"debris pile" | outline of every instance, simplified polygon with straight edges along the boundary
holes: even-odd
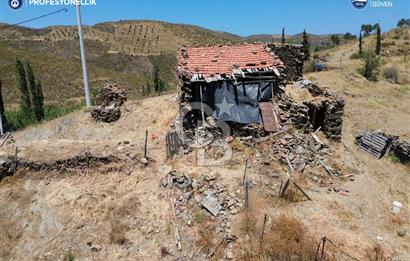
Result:
[[[392,138],[392,144],[391,153],[399,158],[401,162],[409,164],[410,162],[410,143],[402,140],[398,137],[396,136]]]
[[[312,134],[301,134],[300,133],[291,135],[289,134],[284,135],[281,139],[276,140],[273,144],[272,148],[273,150],[271,154],[275,157],[281,160],[286,164],[290,163],[292,167],[295,171],[302,172],[307,165],[313,167],[317,166],[321,166],[321,162],[322,162],[329,158],[330,154],[328,146],[315,139]]]
[[[91,116],[97,121],[105,122],[107,123],[114,122],[119,120],[121,116],[121,112],[120,108],[127,99],[125,91],[115,84],[113,85],[108,85],[102,89],[99,93],[96,98],[96,106],[91,112]]]
[[[175,214],[179,220],[183,221],[190,226],[195,219],[195,214],[197,214],[201,208],[205,210],[220,221],[221,226],[219,229],[220,232],[230,232],[229,216],[238,214],[243,205],[239,197],[239,190],[235,193],[229,192],[228,188],[224,184],[217,182],[217,178],[215,173],[211,173],[202,176],[198,179],[194,179],[180,172],[175,171],[171,171],[161,180],[161,187],[171,189],[176,188],[177,190],[173,192],[176,196],[175,209]]]

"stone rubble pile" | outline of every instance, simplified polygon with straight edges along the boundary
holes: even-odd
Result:
[[[222,232],[230,233],[231,224],[229,221],[230,215],[234,215],[238,214],[243,205],[240,198],[240,191],[230,192],[225,185],[217,181],[216,175],[212,173],[205,175],[198,179],[194,179],[189,177],[183,173],[176,171],[171,171],[161,180],[161,187],[171,189],[176,188],[177,191],[174,190],[175,195],[177,195],[175,205],[175,213],[177,218],[186,224],[191,225],[194,219],[195,213],[198,213],[198,207],[206,210],[209,214],[218,219],[220,224],[219,231]]]
[[[399,137],[395,136],[392,139],[392,144],[391,153],[399,158],[401,162],[405,163],[410,164],[410,143],[400,139]]]
[[[274,141],[272,148],[272,155],[277,158],[283,161],[287,165],[286,158],[288,158],[292,165],[295,171],[303,171],[307,164],[312,167],[319,166],[330,157],[329,147],[325,144],[321,144],[314,139],[312,135],[308,134],[286,134],[280,139]]]
[[[91,112],[91,116],[97,121],[106,122],[106,123],[115,122],[119,120],[121,116],[121,110],[120,108],[124,103],[127,99],[125,91],[115,84],[113,85],[108,85],[101,90],[96,97],[96,105]]]

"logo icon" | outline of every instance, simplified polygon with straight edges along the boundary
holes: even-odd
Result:
[[[9,7],[14,10],[16,10],[22,7],[23,3],[23,0],[8,0]]]
[[[366,7],[368,0],[351,0],[351,2],[353,6],[354,7],[358,9],[364,9],[362,8]]]

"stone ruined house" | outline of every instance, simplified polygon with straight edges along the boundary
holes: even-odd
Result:
[[[322,88],[307,81],[303,81],[294,85],[307,90],[310,94],[311,99],[303,102],[295,101],[285,93],[285,86],[303,79],[303,53],[301,45],[283,45],[256,43],[254,44],[209,46],[180,48],[178,54],[178,69],[181,109],[190,112],[184,115],[183,124],[185,130],[195,129],[202,121],[207,122],[211,119],[228,123],[234,134],[243,135],[264,136],[272,132],[277,132],[285,126],[290,124],[299,129],[310,132],[319,128],[330,138],[341,140],[342,120],[344,101]],[[197,104],[201,104],[198,108]]]

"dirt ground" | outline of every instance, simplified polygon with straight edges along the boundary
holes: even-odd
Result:
[[[221,166],[196,166],[195,151],[172,161],[166,159],[165,135],[177,114],[178,108],[175,93],[126,103],[120,121],[109,124],[97,123],[92,120],[88,111],[80,111],[41,125],[12,134],[12,143],[1,148],[0,156],[12,155],[15,144],[20,149],[19,157],[36,161],[51,161],[76,155],[85,151],[106,155],[113,154],[123,159],[123,163],[115,163],[95,169],[45,173],[21,170],[14,176],[5,178],[0,184],[0,220],[1,260],[173,260],[179,257],[183,260],[199,259],[197,253],[202,251],[205,245],[217,246],[220,234],[207,231],[204,224],[219,222],[206,211],[204,215],[205,222],[184,223],[178,220],[182,251],[178,251],[175,244],[173,216],[168,192],[161,187],[161,179],[172,170],[177,170],[193,177],[199,178],[205,175],[214,175],[218,183],[225,184],[232,193],[240,195],[245,155],[237,150],[231,163]],[[371,260],[368,255],[369,250],[379,245],[385,250],[385,256],[398,260],[410,260],[410,189],[410,167],[394,162],[387,156],[379,160],[358,149],[354,142],[354,135],[366,129],[379,130],[410,140],[410,91],[402,91],[403,85],[390,83],[384,80],[375,83],[369,82],[357,72],[360,62],[348,58],[355,46],[350,47],[337,49],[329,56],[329,64],[340,64],[336,70],[306,74],[304,79],[310,79],[342,96],[346,100],[342,142],[331,142],[320,136],[332,149],[332,161],[341,166],[342,175],[353,175],[354,181],[340,181],[342,186],[350,192],[345,195],[335,192],[307,177],[303,183],[304,188],[313,201],[299,200],[295,202],[280,202],[273,194],[271,188],[278,188],[282,179],[286,174],[286,166],[275,161],[272,165],[279,177],[273,177],[259,174],[256,164],[256,157],[251,150],[248,174],[251,184],[251,203],[264,201],[259,210],[270,217],[283,213],[293,216],[302,222],[317,241],[324,235],[340,248],[360,260]],[[239,236],[233,247],[233,259],[240,259],[246,239],[241,237],[242,209],[239,214],[230,215],[232,226],[230,233]],[[142,164],[145,130],[149,130],[148,153],[151,162],[146,166]],[[391,210],[393,200],[404,203],[400,214],[393,214]],[[336,260],[351,260],[328,245],[326,250],[336,254]],[[204,228],[211,241],[204,244],[200,233]],[[407,73],[410,67],[408,62],[398,64]],[[213,259],[222,259],[227,255],[223,253]],[[163,255],[165,247],[172,255]],[[387,64],[395,62],[395,58],[389,58]]]

